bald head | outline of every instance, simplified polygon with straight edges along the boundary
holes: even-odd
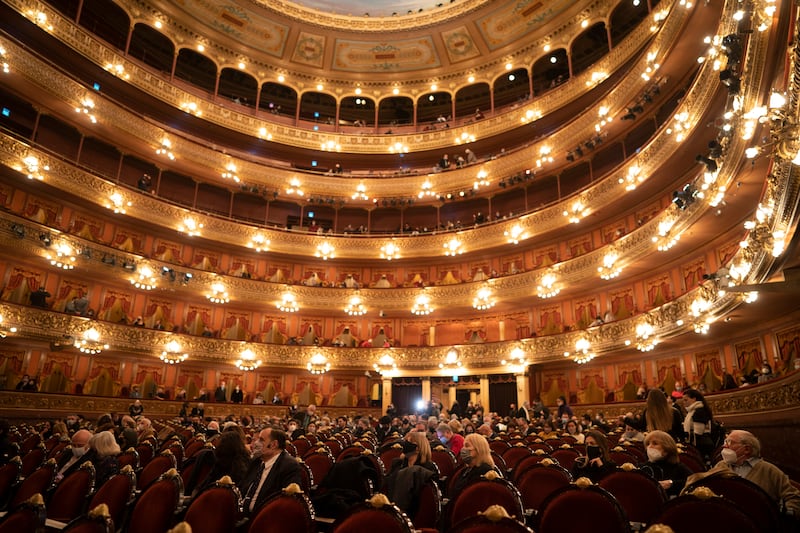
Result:
[[[80,429],[74,433],[71,440],[71,444],[73,448],[83,448],[87,446],[90,438],[92,437],[92,433],[85,429]]]

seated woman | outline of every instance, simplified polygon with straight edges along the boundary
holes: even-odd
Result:
[[[435,465],[431,461],[431,452],[427,438],[423,432],[410,432],[401,443],[403,450],[402,456],[392,461],[392,471],[386,478],[384,490],[391,501],[407,514],[413,517],[419,508],[419,498],[423,488],[429,479],[438,477],[438,472]]]
[[[644,442],[648,458],[648,462],[642,465],[641,469],[650,474],[658,481],[669,497],[677,497],[683,489],[688,477],[692,472],[687,466],[680,462],[677,445],[673,438],[667,432],[656,430],[648,433]]]
[[[117,457],[121,451],[120,447],[117,443],[113,432],[111,430],[98,432],[89,439],[89,449],[94,451],[96,458],[93,460],[96,472],[95,488],[99,488],[111,477],[119,472],[119,465]]]
[[[604,477],[612,472],[616,469],[616,464],[610,459],[608,441],[603,433],[595,430],[586,431],[584,442],[586,446],[586,455],[576,458],[575,462],[572,469],[572,475],[574,479],[581,477],[587,477],[594,483],[598,482]]]
[[[461,461],[468,466],[460,471],[456,480],[454,480],[449,497],[452,502],[462,490],[472,483],[478,480],[489,471],[495,469],[495,465],[493,460],[488,442],[484,436],[477,433],[474,433],[467,436],[464,441],[464,444],[459,454]]]
[[[226,475],[230,476],[234,483],[239,483],[246,474],[250,459],[250,453],[245,445],[241,431],[231,430],[224,430],[221,435],[213,454],[203,454],[203,457],[213,461],[213,465],[206,477],[198,482],[192,493],[194,496],[211,487],[222,477]],[[190,479],[186,486],[192,485],[198,480]],[[203,470],[198,463],[193,471]]]
[[[573,420],[569,420],[566,425],[565,430],[565,435],[569,435],[576,439],[576,443],[584,443],[585,439],[585,436],[581,429],[581,428],[577,421]]]
[[[404,451],[400,459],[400,467],[414,466],[415,465],[420,466],[438,475],[438,468],[432,460],[432,455],[429,441],[425,433],[421,432],[410,432],[405,436],[404,441],[414,445],[407,448],[410,450],[406,452],[406,446],[403,442]],[[396,459],[392,464],[394,470]]]

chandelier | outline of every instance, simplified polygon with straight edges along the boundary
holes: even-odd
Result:
[[[455,348],[451,348],[446,354],[444,361],[439,363],[439,369],[454,369],[461,368],[462,364],[459,358],[459,353]]]
[[[675,222],[672,218],[667,218],[658,222],[658,234],[652,237],[652,241],[656,244],[659,251],[666,251],[673,247],[680,238],[680,233],[670,234]]]
[[[157,155],[162,155],[166,157],[171,160],[175,160],[175,156],[172,150],[172,144],[170,140],[166,137],[162,139],[159,147],[155,150]]]
[[[528,362],[525,355],[525,351],[521,347],[516,347],[509,353],[509,359],[505,359],[501,360],[501,365],[508,365],[514,371],[519,372],[523,372],[526,367]]]
[[[591,343],[585,338],[582,337],[576,341],[574,353],[564,352],[564,357],[571,357],[576,363],[581,364],[587,363],[596,357],[596,354],[591,349]]]
[[[541,278],[539,284],[537,287],[537,293],[539,297],[544,299],[553,297],[560,293],[560,288],[556,286],[557,280],[557,276],[551,272],[547,272]]]
[[[492,292],[489,286],[485,285],[479,289],[473,301],[472,305],[475,309],[480,310],[486,310],[491,308],[495,305],[495,301],[492,297]]]
[[[32,180],[35,179],[42,181],[44,179],[44,175],[39,171],[49,171],[49,165],[41,165],[37,157],[31,155],[24,158],[23,162],[27,171],[27,177]]]
[[[579,223],[588,213],[589,211],[583,204],[581,200],[576,200],[571,207],[570,210],[563,210],[563,216],[568,217],[569,222],[575,224]]]
[[[443,246],[445,250],[445,256],[454,256],[463,253],[462,243],[456,238],[454,237],[444,243]]]
[[[108,200],[109,200],[106,204],[106,208],[112,210],[116,214],[126,214],[126,207],[132,207],[132,201],[126,201],[123,195],[119,191],[115,191],[109,195]]]
[[[190,217],[186,217],[183,221],[181,225],[179,225],[178,230],[185,233],[189,236],[196,236],[200,235],[200,230],[204,227],[203,223],[197,222],[194,218]]]
[[[351,316],[361,316],[365,314],[367,310],[363,304],[361,298],[358,293],[351,296],[344,308],[345,313]]]
[[[370,200],[366,192],[366,187],[363,182],[357,185],[355,192],[350,196],[354,200]]]
[[[598,267],[598,272],[602,280],[609,280],[615,278],[621,273],[621,268],[615,264],[620,256],[614,251],[610,251],[604,255],[602,265]]]
[[[262,362],[251,349],[247,348],[240,353],[240,358],[235,363],[236,367],[245,372],[253,371],[261,366]]]
[[[485,170],[481,169],[478,173],[475,180],[473,184],[473,189],[477,190],[481,187],[486,187],[490,185],[490,179],[488,178],[488,174]]]
[[[59,243],[55,249],[55,255],[48,254],[48,259],[50,260],[50,264],[59,268],[66,270],[70,270],[74,268],[74,263],[76,259],[71,246],[65,243]]]
[[[14,333],[18,332],[16,327],[11,327],[7,328],[3,326],[3,322],[4,320],[1,314],[0,317],[0,338],[4,338],[10,333]]]
[[[392,241],[387,243],[381,247],[381,258],[389,260],[396,259],[400,258],[400,247]]]
[[[315,353],[311,358],[307,365],[309,372],[316,375],[322,374],[330,370],[330,363],[325,356],[321,353]]]
[[[518,244],[522,240],[526,239],[528,235],[522,227],[518,224],[514,224],[513,226],[504,232],[504,235],[510,244]]]
[[[433,185],[430,180],[431,179],[426,178],[426,180],[422,184],[420,190],[418,194],[418,198],[429,197],[435,196],[437,194],[433,190]]]
[[[213,283],[211,287],[212,293],[207,296],[208,300],[213,303],[220,304],[227,304],[230,300],[229,295],[226,291],[225,286],[221,283]]]
[[[178,342],[173,339],[167,343],[159,358],[164,362],[171,365],[174,364],[178,364],[186,360],[188,357],[188,353],[182,353],[182,348]]]
[[[83,337],[77,344],[78,348],[81,352],[93,355],[101,353],[104,349],[108,349],[110,345],[103,343],[100,339],[100,334],[93,326],[84,332]]]
[[[87,97],[81,100],[81,105],[75,108],[75,111],[80,114],[85,114],[89,119],[93,123],[97,123],[97,119],[94,113],[95,103],[91,98]]]
[[[430,299],[426,294],[421,294],[416,297],[414,304],[411,309],[412,314],[420,316],[424,316],[432,313],[433,309],[430,305]]]
[[[156,288],[156,279],[151,268],[145,265],[140,267],[138,278],[134,278],[130,280],[132,285],[139,289],[148,291]]]
[[[300,309],[298,305],[293,294],[289,292],[287,292],[282,295],[281,301],[277,303],[277,308],[284,312],[291,313],[296,312]]]
[[[226,165],[225,170],[221,175],[223,179],[230,179],[239,184],[240,180],[237,172],[238,170],[236,166],[232,161]]]
[[[250,238],[250,243],[248,243],[248,247],[254,249],[258,252],[267,251],[271,241],[265,237],[261,234],[257,234]]]
[[[653,350],[658,342],[654,336],[655,330],[654,326],[649,322],[645,321],[638,324],[635,329],[637,341],[636,347],[639,351],[646,352]]]
[[[335,248],[327,241],[324,241],[316,246],[315,256],[324,260],[327,260],[334,257]]]
[[[388,376],[397,371],[397,366],[395,361],[393,357],[389,354],[384,354],[373,366],[376,372],[384,376]]]

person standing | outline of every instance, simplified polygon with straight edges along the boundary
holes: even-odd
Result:
[[[231,402],[235,404],[242,404],[244,396],[243,392],[238,384],[237,384],[231,394]]]
[[[227,395],[226,382],[222,381],[215,391],[215,401],[221,403],[227,402]]]

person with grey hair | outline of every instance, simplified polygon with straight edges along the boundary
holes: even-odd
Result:
[[[760,486],[776,503],[780,508],[785,509],[786,514],[794,517],[795,521],[800,517],[800,491],[792,485],[787,475],[776,466],[768,462],[761,457],[761,445],[759,439],[749,431],[741,430],[732,430],[724,441],[724,445],[721,451],[722,460],[709,471],[692,475],[687,479],[686,487],[708,476],[717,474],[734,473]]]
[[[111,431],[102,431],[93,435],[89,440],[89,451],[93,456],[92,460],[96,469],[95,487],[99,488],[111,477],[119,472],[119,463],[117,457],[121,451],[114,435]]]

